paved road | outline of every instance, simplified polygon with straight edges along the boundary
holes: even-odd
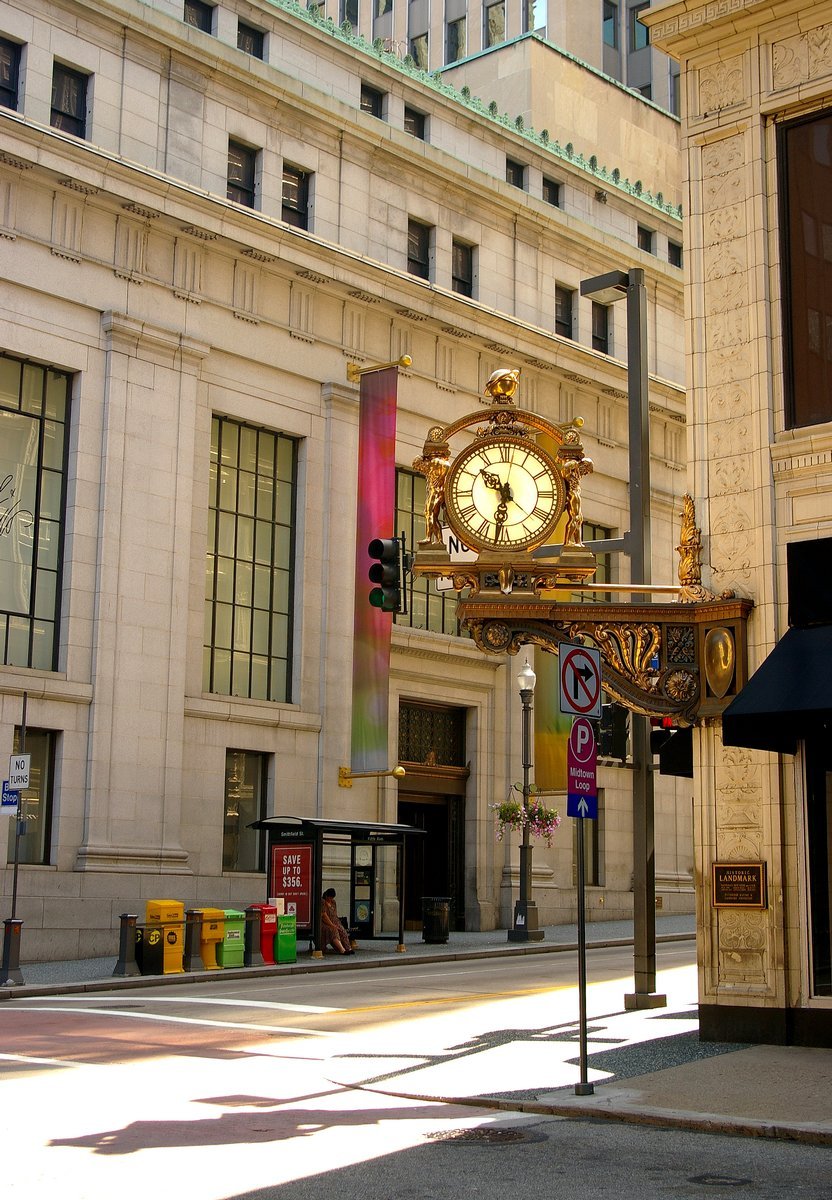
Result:
[[[425,1200],[472,1195],[483,1200],[520,1196],[702,1198],[730,1191],[759,1200],[783,1196],[829,1200],[832,1149],[568,1121],[411,1099],[390,1093],[417,1090],[420,1072],[444,1071],[455,1096],[477,1095],[485,1079],[509,1096],[520,1080],[550,1089],[576,1079],[574,956],[563,955],[390,968],[382,972],[332,972],[319,977],[223,981],[221,977],[177,995],[169,988],[11,1002],[0,1013],[0,1094],[3,1098],[3,1193],[28,1200],[107,1200],[184,1194],[197,1200],[302,1200],[327,1194],[346,1200]],[[589,954],[589,1013],[606,1040],[594,1049],[615,1053],[605,1015],[619,1012],[630,984],[631,952],[609,948]],[[675,1006],[665,1046],[674,1054],[696,992],[692,945],[684,943],[660,948],[661,984]]]

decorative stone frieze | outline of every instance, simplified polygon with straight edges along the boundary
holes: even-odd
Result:
[[[832,75],[832,24],[827,24],[771,44],[771,74],[773,91],[777,92]]]
[[[53,198],[52,221],[52,242],[51,251],[54,256],[77,262],[81,262],[81,245],[83,218],[83,205],[73,199],[56,192]]]
[[[361,354],[365,349],[366,315],[364,310],[353,305],[344,305],[343,314],[343,345],[345,353],[353,353]]]
[[[241,249],[240,253],[244,256],[260,263],[272,263],[276,261],[274,256],[255,248],[249,247]]]
[[[144,277],[147,240],[147,225],[119,216],[116,221],[116,231],[114,261],[114,272],[116,276],[141,284]]]
[[[721,60],[700,69],[699,74],[699,113],[705,116],[742,103],[745,97],[743,57],[738,56],[725,60]]]
[[[85,196],[97,195],[100,190],[97,186],[84,183],[72,177],[69,177],[58,180],[59,185],[68,189],[79,193]]]
[[[15,180],[11,179],[0,180],[0,237],[15,241],[16,235],[15,227],[16,221],[17,186]]]
[[[175,243],[173,273],[173,293],[179,298],[195,304],[201,304],[203,260],[202,248],[178,237]]]
[[[186,225],[181,227],[182,232],[193,237],[205,242],[211,242],[217,240],[218,234],[204,229],[199,226],[193,225]]]
[[[712,2],[690,11],[673,16],[664,21],[651,24],[651,41],[658,42],[664,38],[693,33],[715,21],[726,16],[741,13],[745,10],[763,4],[766,0],[714,0]]]
[[[125,211],[149,221],[159,219],[162,215],[159,211],[132,201],[121,206]]]
[[[18,170],[31,170],[34,165],[32,162],[26,161],[15,156],[3,149],[0,149],[0,163]]]
[[[237,261],[234,265],[233,298],[233,311],[236,318],[254,324],[258,324],[257,305],[260,276],[259,269],[241,261]]]
[[[314,328],[314,291],[308,288],[292,284],[290,298],[290,313],[289,332],[291,337],[312,343],[315,339]]]

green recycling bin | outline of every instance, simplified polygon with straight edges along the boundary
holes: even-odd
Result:
[[[275,959],[277,963],[293,963],[297,961],[297,940],[296,919],[295,915],[277,915],[277,934],[275,940]]]
[[[244,966],[245,932],[245,912],[228,908],[224,913],[224,931],[222,941],[218,943],[216,951],[218,965],[223,968]]]

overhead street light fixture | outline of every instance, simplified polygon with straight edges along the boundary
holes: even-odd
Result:
[[[629,273],[615,270],[593,278],[581,281],[580,288],[581,295],[594,300],[599,303],[608,304],[626,296],[629,283]]]

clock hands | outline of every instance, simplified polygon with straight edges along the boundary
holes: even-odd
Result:
[[[500,492],[500,502],[495,511],[494,517],[495,529],[495,541],[500,542],[508,514],[507,504],[513,501],[513,495],[510,483],[501,481],[497,474],[481,469],[480,473],[487,488]]]

